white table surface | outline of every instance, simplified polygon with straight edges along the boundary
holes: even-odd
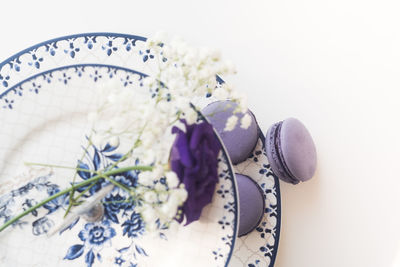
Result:
[[[340,266],[387,267],[400,266],[395,260],[400,243],[400,120],[400,1],[341,0],[219,1],[212,0],[192,1],[165,0],[153,1],[86,1],[18,1],[2,0],[0,13],[1,37],[0,60],[2,60],[27,47],[47,39],[80,32],[109,31],[148,36],[159,30],[179,35],[194,45],[204,45],[221,49],[225,57],[234,61],[239,71],[234,81],[236,86],[247,92],[250,106],[264,131],[273,123],[291,116],[301,119],[308,127],[316,142],[319,160],[316,176],[309,182],[295,186],[281,183],[282,203],[282,230],[276,267],[336,267]]]

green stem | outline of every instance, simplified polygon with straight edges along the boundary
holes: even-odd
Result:
[[[141,135],[143,131],[147,124],[146,122],[146,124],[143,128],[139,134],[139,135],[132,148],[126,153],[117,161],[112,164],[112,165],[106,168],[111,169],[112,169],[116,167],[119,163],[123,161],[127,158],[129,157],[129,156],[134,150],[138,145],[140,140]],[[77,198],[75,198],[73,197],[75,190],[72,191],[70,195],[70,202],[68,207],[64,215],[65,218],[67,216],[75,201],[78,201],[81,196],[90,189],[86,189],[85,191],[79,194]],[[75,182],[75,179],[77,172],[75,172],[74,179],[73,179]],[[98,174],[100,173],[97,171],[93,171]],[[93,185],[89,186],[92,187]]]
[[[47,203],[59,197],[79,188],[101,179],[104,175],[111,176],[116,174],[134,170],[150,171],[154,168],[150,166],[132,166],[118,169],[114,169],[107,172],[101,175],[97,175],[86,180],[80,183],[76,184],[53,195],[30,208],[8,221],[0,227],[0,233],[9,226],[28,214],[42,206]]]
[[[74,203],[74,198],[75,190],[72,190],[72,191],[69,197],[69,206],[68,206],[66,211],[64,217],[68,214]],[[84,158],[86,154],[87,149],[92,145],[91,139],[92,135],[91,133],[88,139],[88,143],[86,147],[84,148],[84,152],[81,157],[80,161],[82,161]],[[73,178],[73,182],[71,183],[75,183],[78,172],[79,171],[75,171]]]
[[[37,163],[25,162],[24,164],[28,166],[37,166],[48,167],[57,168],[66,169],[70,169],[78,171],[88,172],[93,173],[97,171],[95,171],[86,169],[70,167],[68,166],[57,165],[47,164]]]
[[[91,189],[96,183],[95,182],[90,185],[75,198],[74,197],[73,202],[77,202],[79,199],[81,197]],[[65,214],[64,216],[65,218],[67,214]]]
[[[130,193],[130,189],[124,185],[107,176],[108,175],[100,174],[101,177],[104,178],[109,181],[116,186],[121,188],[129,193]]]

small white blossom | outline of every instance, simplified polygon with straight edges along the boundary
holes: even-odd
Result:
[[[235,65],[230,61],[226,61],[223,66],[224,72],[231,74],[233,74],[237,73],[237,71]]]
[[[240,93],[236,91],[232,91],[231,96],[233,99],[238,105],[238,111],[243,113],[247,112],[247,103],[248,105],[247,95],[242,93]]]
[[[155,177],[157,178],[155,179],[161,178],[164,174],[164,170],[163,166],[159,165],[156,165],[153,170],[152,172],[154,176]]]
[[[147,203],[153,203],[157,201],[157,194],[155,192],[151,191],[148,191],[144,193],[143,198]]]
[[[187,110],[186,108],[183,118],[187,120],[185,121],[189,124],[193,124],[196,123],[198,116],[197,112],[192,108],[188,108]]]
[[[180,181],[179,180],[179,179],[175,172],[171,171],[165,173],[166,179],[169,187],[174,188],[178,186]]]
[[[241,122],[240,127],[244,129],[248,129],[251,124],[252,121],[251,116],[247,113],[241,118]]]
[[[175,190],[174,190],[172,194],[175,199],[176,197],[177,203],[184,203],[186,200],[188,196],[188,193],[186,189],[184,188],[180,188]]]
[[[159,192],[165,191],[166,189],[165,185],[161,184],[162,183],[157,183],[154,187],[155,190]]]
[[[147,165],[153,164],[156,159],[156,155],[154,150],[152,149],[145,149],[143,153],[141,154],[139,153],[141,161],[142,162]]]
[[[232,131],[235,127],[238,121],[238,117],[235,115],[233,115],[229,117],[227,121],[225,126],[224,131]]]
[[[147,87],[151,87],[155,84],[156,80],[153,76],[148,76],[144,78],[143,81],[143,85]]]
[[[165,192],[159,192],[158,195],[159,201],[163,203],[167,201],[169,196],[169,195],[168,193],[164,191]]]
[[[219,100],[226,100],[229,96],[229,92],[222,87],[217,89],[216,89],[213,94],[213,96]]]
[[[161,212],[163,216],[168,218],[172,218],[177,214],[178,206],[177,207],[176,203],[171,203],[169,200],[168,202],[163,204],[160,209]]]
[[[147,222],[151,222],[156,220],[157,219],[157,215],[153,208],[152,209],[149,205],[148,207],[144,208],[141,213],[142,216],[146,223]]]
[[[188,196],[184,184],[180,184],[179,178],[168,166],[170,151],[175,139],[171,132],[172,127],[181,125],[180,120],[184,118],[189,125],[197,122],[198,116],[196,111],[191,105],[194,101],[204,99],[206,94],[212,94],[214,99],[222,100],[229,99],[237,103],[238,107],[235,112],[247,112],[247,98],[233,89],[228,83],[217,84],[216,75],[223,77],[236,72],[232,63],[223,61],[219,51],[206,48],[194,48],[177,38],[168,43],[164,34],[159,33],[148,39],[144,47],[137,48],[143,51],[148,49],[155,59],[144,62],[153,71],[148,77],[133,81],[142,84],[133,90],[131,86],[123,87],[120,81],[114,81],[98,89],[98,93],[95,100],[96,109],[88,114],[88,119],[92,129],[91,142],[100,148],[108,142],[112,147],[131,148],[128,158],[124,163],[133,164],[138,158],[141,165],[153,165],[153,171],[141,171],[138,176],[138,186],[132,189],[131,193],[138,197],[144,204],[138,210],[146,224],[147,230],[152,231],[159,229],[155,221],[160,218],[160,224],[172,227],[177,225],[174,220],[178,214],[179,207],[183,205]],[[232,131],[239,122],[238,116],[234,115],[227,120],[224,131]],[[246,114],[240,121],[240,127],[245,128],[249,127],[252,119]],[[164,176],[167,184],[160,183]]]
[[[151,172],[140,172],[138,176],[138,182],[143,185],[146,186],[150,186],[154,184],[154,180],[153,173]]]
[[[150,48],[156,48],[166,40],[167,36],[165,32],[159,31],[161,32],[156,32],[153,36],[148,38],[146,42],[147,47]]]

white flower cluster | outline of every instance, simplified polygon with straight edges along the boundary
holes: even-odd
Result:
[[[168,88],[168,93],[171,94],[173,103],[183,114],[182,118],[185,118],[189,124],[194,122],[197,117],[191,107],[195,99],[204,98],[208,95],[213,97],[214,100],[230,100],[238,103],[236,112],[246,113],[247,109],[247,95],[234,90],[231,85],[226,82],[221,84],[217,82],[216,75],[223,77],[236,73],[234,66],[231,62],[222,60],[221,55],[218,51],[207,48],[193,48],[186,43],[179,39],[175,39],[168,43],[165,43],[166,37],[160,33],[147,40],[147,48],[155,54],[158,58],[157,65],[159,71],[155,77],[149,77],[146,85],[158,87],[157,80],[163,82]],[[237,115],[232,115],[232,118],[227,123],[226,131],[233,130],[238,122]],[[249,117],[245,116],[240,120],[242,128],[249,128]]]
[[[143,172],[139,174],[139,181],[140,186],[135,193],[140,195],[143,203],[139,208],[140,212],[148,230],[152,231],[157,228],[156,220],[158,219],[161,224],[168,225],[175,219],[178,213],[178,208],[186,201],[188,194],[183,184],[179,184],[179,179],[175,173],[171,171],[166,171],[161,175],[162,171],[158,168],[156,168],[151,172]],[[164,182],[156,181],[155,184],[153,178],[163,176]]]
[[[187,197],[187,193],[183,185],[179,185],[179,178],[168,168],[168,160],[174,137],[171,133],[172,126],[179,124],[179,119],[185,119],[189,125],[197,122],[198,115],[192,104],[194,99],[201,98],[211,95],[218,100],[224,100],[229,99],[238,103],[238,112],[247,111],[246,96],[235,92],[229,84],[217,84],[216,75],[224,76],[235,73],[232,64],[224,62],[218,52],[204,48],[194,48],[179,40],[165,42],[166,38],[159,34],[149,39],[143,49],[154,55],[154,59],[148,60],[145,64],[153,64],[156,71],[136,84],[143,83],[135,90],[115,84],[110,84],[105,87],[99,88],[100,92],[97,100],[98,106],[96,110],[89,114],[89,120],[92,126],[93,132],[90,138],[91,142],[98,146],[104,146],[106,142],[112,145],[129,144],[129,151],[128,164],[138,158],[141,165],[154,165],[153,171],[139,173],[139,187],[134,189],[142,204],[140,212],[148,228],[152,230],[156,227],[155,222],[157,218],[167,224],[172,221]],[[232,130],[238,122],[238,117],[234,115],[227,121],[226,131]],[[242,128],[247,128],[251,121],[249,116],[243,116],[240,122]],[[160,182],[163,177],[165,183]]]

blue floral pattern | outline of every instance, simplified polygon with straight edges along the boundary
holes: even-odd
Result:
[[[123,266],[139,266],[140,259],[151,257],[149,250],[142,242],[146,235],[145,224],[135,208],[139,203],[135,203],[125,191],[115,187],[112,192],[103,199],[104,215],[102,221],[97,223],[85,223],[85,219],[78,219],[65,229],[60,232],[60,236],[67,236],[70,241],[64,252],[64,262],[78,262],[87,266],[99,266],[111,260],[106,258],[105,252],[111,248],[115,252],[110,265]],[[67,67],[39,74],[21,84],[10,88],[7,95],[13,95],[19,92],[30,92],[40,95],[42,90],[54,83],[67,87],[77,79],[85,79],[95,83],[94,75],[98,75],[107,80],[114,79],[123,86],[135,87],[145,75],[139,72],[122,70],[113,66],[91,65],[86,64]],[[219,160],[219,171],[221,183],[217,187],[222,189],[221,194],[217,193],[224,204],[224,212],[220,218],[215,218],[224,223],[215,222],[223,227],[219,228],[224,234],[224,239],[220,238],[220,242],[215,251],[219,251],[217,257],[210,250],[210,259],[216,260],[216,265],[223,266],[229,257],[234,244],[236,227],[235,218],[237,211],[232,188],[232,172],[227,164],[226,158],[222,157]],[[102,147],[91,146],[85,150],[85,156],[76,162],[77,168],[95,171],[106,168],[115,162],[120,160],[123,154],[120,147],[106,144]],[[33,213],[32,230],[32,235],[43,235],[49,233],[56,226],[55,219],[69,204],[69,196],[65,195],[51,201],[38,210],[38,214]],[[130,187],[136,187],[139,172],[134,171],[119,174],[113,177],[116,181]],[[83,197],[87,198],[96,193],[103,187],[110,183],[103,179],[84,193]],[[158,238],[166,243],[170,240],[166,226],[158,224]],[[7,209],[12,205],[10,200],[0,211],[5,220],[10,218],[16,213]],[[27,194],[34,186],[31,182],[13,193],[16,197]],[[54,195],[61,190],[57,184],[48,184],[45,191],[46,196]],[[44,197],[31,197],[24,198],[23,208],[28,208]],[[82,180],[90,179],[94,173],[85,171],[78,171],[78,178]],[[20,227],[28,227],[30,220],[17,222]],[[112,242],[117,238],[121,241],[121,237],[126,238],[130,243]],[[10,102],[13,108],[20,108],[19,102]],[[82,193],[88,187],[77,190]],[[165,183],[165,179],[161,179],[159,183]],[[134,164],[140,164],[139,159]]]
[[[86,252],[84,259],[87,267],[91,267],[97,258],[100,262],[103,256],[99,253],[105,244],[111,245],[111,239],[116,236],[116,231],[110,225],[109,221],[104,220],[96,223],[89,223],[85,224],[84,229],[79,232],[79,236],[80,240],[84,242],[83,244],[76,244],[70,247],[67,252],[66,256],[63,258],[66,260],[74,260],[82,256]]]
[[[127,235],[129,237],[137,237],[143,234],[144,232],[144,223],[140,215],[140,214],[133,212],[130,218],[131,219],[126,220],[122,225],[124,229],[123,231],[123,235]]]
[[[52,175],[51,171],[38,177],[25,185],[13,190],[6,194],[0,196],[0,223],[4,223],[11,219],[14,215],[22,210],[26,210],[37,204],[36,199],[39,194],[42,198],[51,196],[59,191],[59,186],[50,182]],[[56,198],[42,207],[41,209],[32,211],[31,213],[33,217],[32,228],[32,235],[42,235],[49,232],[50,228],[54,226],[54,221],[48,216],[57,209],[68,205],[68,195],[63,195],[63,196]],[[28,224],[28,222],[24,220],[20,220],[14,224],[14,227],[18,225],[23,226]]]
[[[145,73],[151,73],[155,55],[143,46],[145,38],[131,35],[99,33],[77,35],[54,39],[31,48],[14,56],[0,64],[0,107],[14,112],[20,109],[19,98],[31,93],[40,95],[46,84],[60,83],[69,86],[73,80],[90,78],[94,82],[113,79],[128,87],[139,86]],[[152,257],[147,248],[141,244],[142,238],[146,236],[145,225],[135,211],[135,205],[125,203],[121,200],[128,198],[121,190],[115,189],[103,201],[105,212],[103,220],[97,223],[87,223],[82,219],[78,219],[61,233],[62,236],[74,237],[74,241],[70,241],[64,252],[65,262],[78,262],[87,266],[138,266],[139,257]],[[241,256],[236,251],[232,257],[232,247],[242,246],[242,240],[235,239],[236,229],[235,218],[237,214],[236,195],[229,191],[233,186],[231,172],[225,159],[221,156],[219,173],[221,184],[216,187],[219,191],[216,195],[225,211],[216,222],[225,220],[228,224],[218,224],[224,233],[219,239],[220,241],[210,253],[217,266],[227,266],[231,256],[233,260],[229,266],[234,266],[235,259]],[[256,248],[257,259],[249,259],[248,264],[259,266],[259,262],[268,264],[260,266],[272,266],[278,244],[280,216],[279,184],[273,174],[264,171],[264,177],[269,179],[264,185],[266,199],[276,197],[275,205],[267,205],[266,215],[275,219],[275,224],[271,225],[272,219],[263,224],[254,232],[260,240],[266,240],[272,236],[275,242],[269,241]],[[52,176],[48,174],[46,183],[43,178],[31,182],[0,197],[0,223],[8,220],[15,215],[17,210],[26,209],[38,200],[58,192],[60,186],[51,182]],[[69,198],[65,196],[58,198],[39,209],[29,217],[16,223],[14,227],[31,229],[32,235],[44,235],[54,227],[54,216],[68,205]],[[86,159],[77,163],[79,167],[91,169],[101,168],[119,159],[121,155],[116,147],[109,145],[101,148],[90,147]],[[132,172],[113,177],[122,183],[134,187],[137,180],[137,173]],[[255,163],[262,162],[268,165],[263,153],[255,152],[251,160]],[[94,187],[84,196],[88,197],[107,184],[105,180],[98,187]],[[160,231],[159,236],[160,240],[169,241],[167,232]],[[114,242],[119,235],[130,241],[125,244]],[[112,248],[114,253],[111,259],[106,259],[105,251]],[[268,170],[269,166],[256,165],[257,173],[263,169]],[[87,173],[79,173],[79,179],[88,179]],[[116,62],[127,69],[110,66]],[[42,194],[42,198],[37,195],[30,197],[33,192]],[[165,230],[165,226],[159,225],[160,230]],[[271,178],[276,183],[271,185]],[[258,151],[264,151],[261,146]]]

